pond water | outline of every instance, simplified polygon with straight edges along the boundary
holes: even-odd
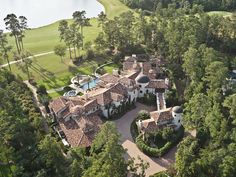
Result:
[[[102,11],[104,11],[104,7],[96,0],[0,0],[0,29],[5,29],[5,25],[3,20],[6,16],[6,15],[10,13],[14,13],[18,16],[23,15],[28,19],[28,27],[33,28],[43,26],[54,22],[63,19],[67,19],[72,18],[73,11],[77,11],[86,10],[86,17],[95,17]]]

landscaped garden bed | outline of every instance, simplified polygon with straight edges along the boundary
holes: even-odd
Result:
[[[142,134],[140,134],[136,139],[136,144],[141,151],[150,156],[159,157],[163,156],[166,153],[172,148],[179,143],[182,139],[184,135],[184,128],[181,126],[179,129],[173,132],[172,131],[172,136],[168,137],[170,138],[165,138],[163,134],[165,134],[162,132],[166,130],[164,130],[152,134],[148,134],[149,138],[144,135],[144,139]],[[150,139],[155,139],[155,140],[150,142]]]
[[[184,135],[184,129],[182,125],[178,130],[177,130],[167,127],[158,131],[144,134],[144,135],[140,133],[136,124],[137,120],[142,120],[149,119],[149,117],[148,113],[144,111],[140,111],[140,112],[137,117],[131,124],[130,130],[131,132],[132,137],[137,146],[141,151],[150,156],[156,157],[160,157],[164,155],[166,153],[173,147],[179,143],[182,139]]]

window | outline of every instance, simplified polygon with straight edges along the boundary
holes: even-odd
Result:
[[[140,93],[144,93],[141,91],[140,89]]]
[[[139,85],[140,88],[143,86]]]
[[[180,120],[178,120],[178,123],[180,123]]]
[[[148,89],[147,91],[146,89],[146,93],[149,93]]]

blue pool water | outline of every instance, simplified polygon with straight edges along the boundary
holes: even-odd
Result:
[[[98,78],[94,79],[93,80],[88,83],[90,84],[87,83],[82,85],[81,87],[83,90],[87,90],[95,87],[97,84],[99,80]]]

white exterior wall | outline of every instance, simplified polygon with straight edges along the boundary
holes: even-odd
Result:
[[[128,94],[130,98],[131,103],[132,101],[137,99],[138,95],[139,94],[137,89],[136,89],[132,91],[128,91]]]
[[[104,117],[108,118],[108,111],[109,110],[105,109],[105,106],[101,106],[101,109]]]
[[[145,84],[137,83],[138,86],[139,86],[140,89],[139,89],[138,97],[144,97],[144,95],[148,89],[147,88],[145,88],[149,83],[145,83]],[[142,91],[140,92],[140,91]],[[141,87],[140,86],[141,86]],[[141,93],[142,92],[142,93]]]
[[[176,129],[178,129],[182,124],[182,113],[176,113],[172,112],[172,115],[174,119],[173,119],[172,123],[176,125]]]

